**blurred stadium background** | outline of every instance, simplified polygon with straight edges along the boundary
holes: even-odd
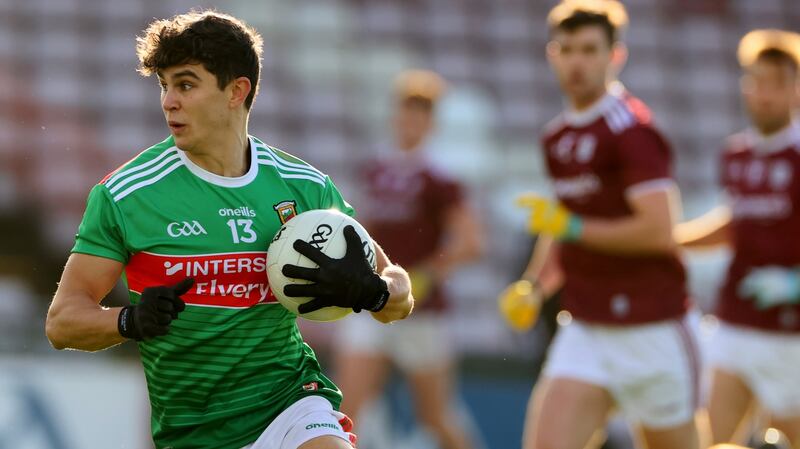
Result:
[[[218,2],[120,0],[0,0],[0,373],[0,448],[37,449],[148,448],[148,404],[133,344],[98,354],[59,353],[51,349],[44,335],[45,312],[80,219],[89,188],[105,174],[168,133],[160,111],[156,83],[135,74],[134,38],[152,18],[170,16],[195,7],[214,7],[245,19],[266,38],[261,90],[251,115],[250,132],[299,156],[328,172],[357,207],[360,187],[353,180],[356,160],[372,155],[387,138],[391,78],[401,69],[420,67],[436,70],[450,82],[450,89],[439,110],[439,128],[433,143],[434,157],[464,180],[488,230],[489,251],[481,261],[456,274],[449,286],[455,300],[450,325],[459,353],[463,411],[488,449],[518,448],[525,403],[550,332],[545,324],[522,336],[507,330],[496,313],[495,296],[505,284],[521,273],[531,242],[522,230],[523,216],[512,207],[513,195],[523,190],[547,190],[538,151],[538,129],[562,109],[559,91],[544,59],[545,17],[554,0],[237,0]],[[796,0],[624,0],[632,20],[626,38],[631,55],[621,80],[653,108],[657,122],[673,144],[686,217],[698,215],[717,201],[715,159],[722,138],[745,124],[739,100],[735,48],[742,34],[757,27],[800,29],[800,2]],[[373,443],[377,448],[431,447],[422,433],[413,431],[403,386],[393,386],[371,418],[379,428],[386,413],[402,417],[385,441]],[[689,254],[692,293],[704,309],[710,307],[726,253]],[[305,333],[326,364],[333,325],[304,325]],[[108,303],[122,301],[118,290]]]

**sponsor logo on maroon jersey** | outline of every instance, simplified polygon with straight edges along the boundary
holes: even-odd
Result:
[[[791,215],[793,207],[791,199],[787,194],[781,193],[767,193],[763,194],[740,194],[732,195],[732,211],[734,218],[738,220],[745,219],[778,219],[785,218]]]
[[[579,199],[596,193],[600,191],[602,186],[599,177],[592,173],[585,173],[574,177],[554,179],[553,183],[555,193],[559,199]]]
[[[166,255],[141,252],[134,255],[126,267],[126,275],[129,289],[140,294],[145,287],[174,284],[186,277],[194,277],[195,283],[191,290],[182,297],[187,304],[223,307],[244,308],[258,304],[277,302],[275,297],[269,286],[266,272],[267,260],[267,252],[249,252],[195,255]]]

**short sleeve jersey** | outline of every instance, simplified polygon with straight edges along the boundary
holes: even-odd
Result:
[[[741,282],[751,269],[769,265],[776,265],[794,269],[800,265],[800,175],[800,124],[795,123],[787,129],[769,138],[762,137],[753,131],[742,132],[729,138],[721,159],[721,181],[730,202],[732,217],[733,256],[719,300],[717,310],[719,317],[726,322],[775,331],[800,332],[800,305],[788,305],[761,310],[756,307],[754,301],[739,297],[738,290]]]
[[[190,275],[196,283],[183,298],[188,305],[166,335],[138,344],[152,406],[152,434],[157,448],[239,448],[256,440],[270,422],[287,407],[305,395],[323,395],[337,407],[342,398],[337,387],[322,374],[312,349],[303,342],[293,315],[277,302],[269,287],[266,271],[268,245],[281,224],[296,214],[310,209],[335,208],[353,216],[354,212],[328,177],[303,161],[250,137],[250,167],[246,174],[237,178],[220,177],[194,164],[170,138],[146,150],[108,176],[92,189],[73,251],[117,260],[125,265],[124,276],[132,303],[137,303],[144,287],[173,284]]]
[[[421,263],[436,257],[444,236],[447,213],[464,199],[461,185],[440,169],[434,166],[422,155],[411,155],[406,157],[384,158],[366,163],[364,169],[364,187],[366,192],[364,204],[359,207],[366,227],[370,233],[392,257],[392,261],[410,270]],[[416,311],[439,311],[446,308],[447,302],[441,285],[434,285],[426,298],[417,298]]]
[[[622,91],[608,94],[592,107],[581,113],[565,112],[545,126],[542,143],[546,163],[557,197],[565,207],[582,217],[608,219],[621,218],[632,215],[629,195],[672,184],[670,147],[659,131],[652,125],[648,108],[639,100]],[[574,317],[590,322],[613,324],[630,324],[659,321],[682,315],[687,309],[684,268],[675,255],[640,256],[616,255],[594,250],[579,243],[564,242],[561,248],[561,263],[565,273],[565,282],[562,294],[562,304]]]

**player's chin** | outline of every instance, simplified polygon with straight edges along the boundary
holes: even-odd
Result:
[[[180,132],[176,133],[177,132],[171,132],[174,141],[176,146],[180,148],[185,149],[191,147],[191,140],[187,133]]]

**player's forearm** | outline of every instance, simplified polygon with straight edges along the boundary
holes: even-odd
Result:
[[[690,221],[676,225],[674,235],[678,245],[691,248],[698,247],[707,247],[728,244],[730,240],[730,210],[725,206],[716,208],[700,217]]]
[[[46,320],[46,336],[55,349],[71,349],[87,351],[98,351],[118,344],[127,340],[118,333],[117,322],[121,308],[105,308],[95,303],[89,298],[74,298],[63,298],[57,303],[64,304],[70,304],[69,306],[51,307]]]
[[[563,283],[563,272],[560,266],[558,254],[559,249],[558,244],[550,237],[542,235],[537,239],[534,250],[529,263],[521,278],[537,283],[546,299],[550,297],[560,289]]]
[[[475,213],[465,204],[454,207],[447,216],[447,225],[446,236],[440,248],[436,248],[433,252],[434,256],[424,264],[441,280],[460,265],[473,261],[483,253],[484,247],[484,235],[482,226]]]
[[[437,255],[422,264],[426,266],[439,278],[443,278],[459,266],[471,262],[481,255],[483,251],[483,245],[482,240],[476,236],[472,236],[454,240],[439,251],[435,252]]]
[[[386,323],[406,318],[411,312],[413,308],[413,298],[411,294],[411,284],[407,272],[402,268],[396,265],[390,265],[382,270],[381,276],[387,284],[389,294],[389,298],[385,306],[381,311],[372,313],[373,317],[379,321]]]
[[[670,223],[635,216],[633,217],[613,220],[595,219],[586,219],[583,224],[583,229],[578,241],[583,245],[593,249],[614,254],[672,254],[676,249],[676,244],[672,234],[673,228]]]

